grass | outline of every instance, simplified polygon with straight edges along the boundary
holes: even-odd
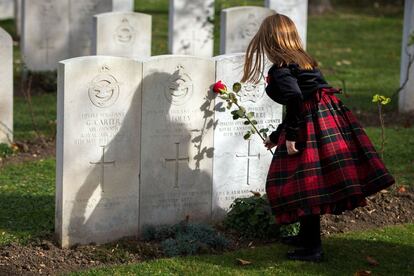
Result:
[[[348,106],[355,111],[360,110],[372,112],[376,112],[376,106],[371,103],[372,95],[377,94],[390,95],[399,87],[399,76],[402,24],[402,13],[401,9],[386,10],[369,8],[351,9],[342,3],[335,14],[320,16],[310,16],[308,23],[308,51],[321,62],[322,69],[330,83],[335,86],[342,86],[342,80],[346,81],[347,91],[350,96],[346,101]],[[168,0],[150,0],[148,1],[136,1],[136,11],[151,14],[153,18],[153,42],[152,51],[153,55],[168,54]],[[54,127],[52,122],[56,120],[56,94],[41,96],[33,96],[35,118],[40,132],[48,136],[54,136]],[[22,98],[16,96],[15,121],[15,136],[17,140],[35,138],[30,115],[27,114],[27,106]],[[221,9],[239,5],[264,5],[262,0],[243,1],[239,0],[215,1],[215,54],[219,54],[219,45],[220,13]],[[15,49],[15,77],[16,89],[20,88],[21,60],[20,53],[17,43]],[[14,25],[12,20],[0,21],[0,25],[16,37]],[[392,111],[397,110],[397,100],[395,97],[387,110]]]
[[[101,275],[302,275],[354,275],[356,271],[369,270],[374,275],[411,275],[414,268],[414,257],[412,253],[414,249],[414,224],[390,227],[364,232],[360,232],[331,236],[323,240],[327,261],[320,264],[312,264],[285,260],[284,255],[288,247],[278,244],[233,252],[220,255],[207,255],[156,260],[137,264],[103,268],[69,274],[74,275],[96,276]],[[252,261],[252,265],[242,266],[236,264],[236,258]],[[379,266],[370,266],[366,259],[368,255],[379,262]]]
[[[55,172],[55,161],[53,157],[42,161],[25,163],[17,165],[10,165],[2,169],[0,175],[0,246],[12,242],[24,243],[34,238],[53,233],[54,225],[54,206]]]
[[[15,165],[8,165],[0,170],[0,245],[12,242],[18,242],[23,243],[35,237],[53,233],[54,209],[55,177],[55,158],[51,158],[38,162],[31,162]],[[414,138],[412,129],[398,128],[387,128],[386,131],[387,142],[385,146],[385,150],[384,159],[390,171],[396,177],[398,185],[413,185],[414,181]],[[367,128],[366,131],[378,149],[380,132],[378,128]]]

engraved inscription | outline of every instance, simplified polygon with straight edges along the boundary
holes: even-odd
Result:
[[[136,31],[135,30],[132,26],[127,18],[123,18],[120,24],[116,29],[114,36],[116,42],[120,44],[130,44],[134,43],[136,35]]]
[[[120,91],[119,84],[116,79],[113,75],[109,74],[109,66],[102,66],[102,73],[95,77],[92,81],[88,90],[89,99],[91,100],[92,104],[100,108],[108,107],[114,104],[117,100],[119,96]]]
[[[259,28],[260,24],[260,23],[254,14],[249,14],[247,18],[247,23],[240,28],[239,33],[240,37],[243,39],[249,39],[253,37],[256,33]]]
[[[250,185],[250,161],[251,159],[255,159],[260,160],[260,153],[256,154],[252,154],[251,151],[251,140],[249,140],[248,143],[248,150],[247,155],[245,154],[236,154],[237,159],[238,158],[242,158],[247,160],[247,170],[246,168],[247,175],[247,179],[246,181],[247,185]]]
[[[193,84],[192,80],[188,74],[184,72],[184,67],[181,65],[179,65],[174,73],[169,78],[165,87],[165,95],[168,101],[175,105],[181,105],[185,103],[192,97],[193,91]]]
[[[105,191],[105,166],[112,165],[110,166],[115,166],[115,161],[105,161],[105,150],[106,146],[101,146],[102,150],[102,154],[101,158],[99,162],[90,162],[91,165],[100,165],[101,169],[100,182],[102,193],[106,192]]]
[[[178,184],[179,180],[179,165],[180,161],[183,162],[183,161],[187,163],[189,162],[189,157],[179,157],[179,147],[180,143],[175,143],[176,145],[176,155],[174,159],[164,159],[164,162],[175,162],[175,183],[174,188],[179,188]]]
[[[262,83],[257,84],[249,83],[244,83],[241,90],[237,95],[239,98],[241,102],[247,102],[249,101],[255,103],[259,101],[259,100],[263,98],[265,90],[265,85]]]

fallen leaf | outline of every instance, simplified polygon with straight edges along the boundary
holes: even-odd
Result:
[[[254,191],[249,191],[256,197],[260,197],[262,195],[258,192]]]
[[[405,186],[401,186],[400,188],[399,186],[398,193],[405,193],[406,191],[406,190]]]
[[[244,266],[252,264],[252,262],[246,260],[240,259],[236,259],[238,264]]]
[[[371,271],[358,271],[353,275],[356,276],[368,276],[372,275]]]
[[[369,264],[373,266],[378,266],[379,264],[379,262],[372,257],[371,256],[367,256],[366,259]]]

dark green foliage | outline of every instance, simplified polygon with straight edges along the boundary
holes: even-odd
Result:
[[[272,238],[278,236],[280,230],[278,225],[276,225],[274,217],[271,213],[270,207],[268,203],[266,195],[261,196],[255,195],[248,198],[239,198],[234,201],[230,207],[230,210],[223,224],[228,228],[238,231],[243,236],[254,238]]]
[[[5,157],[13,154],[13,150],[12,149],[9,145],[4,143],[0,143],[0,157]]]
[[[35,72],[31,71],[33,72],[29,72],[27,80],[31,79],[31,81],[32,91],[38,93],[55,93],[57,90],[57,72],[55,71]]]
[[[144,240],[153,240],[161,242],[161,246],[164,252],[167,256],[192,255],[199,253],[215,252],[215,251],[224,249],[229,245],[229,241],[223,236],[216,232],[211,226],[203,224],[191,224],[185,221],[171,226],[164,225],[157,227],[150,226],[145,228],[142,234]]]
[[[300,224],[298,223],[292,223],[294,224],[285,225],[281,226],[280,229],[280,236],[283,237],[289,236],[293,236],[298,234],[300,229]]]

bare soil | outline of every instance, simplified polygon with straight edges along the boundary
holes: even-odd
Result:
[[[82,270],[95,267],[139,262],[156,258],[165,257],[158,243],[150,243],[133,239],[126,239],[111,244],[99,246],[95,245],[79,246],[69,249],[60,249],[52,236],[39,240],[33,241],[26,245],[12,244],[0,247],[0,275],[54,275],[66,272]],[[369,198],[367,207],[345,212],[340,216],[327,215],[322,217],[322,234],[326,236],[336,233],[363,230],[405,223],[414,223],[414,189],[407,187],[394,187],[393,189],[381,192]],[[234,240],[234,237],[229,237],[233,242],[232,250],[255,245],[270,243],[275,240],[264,241]]]

